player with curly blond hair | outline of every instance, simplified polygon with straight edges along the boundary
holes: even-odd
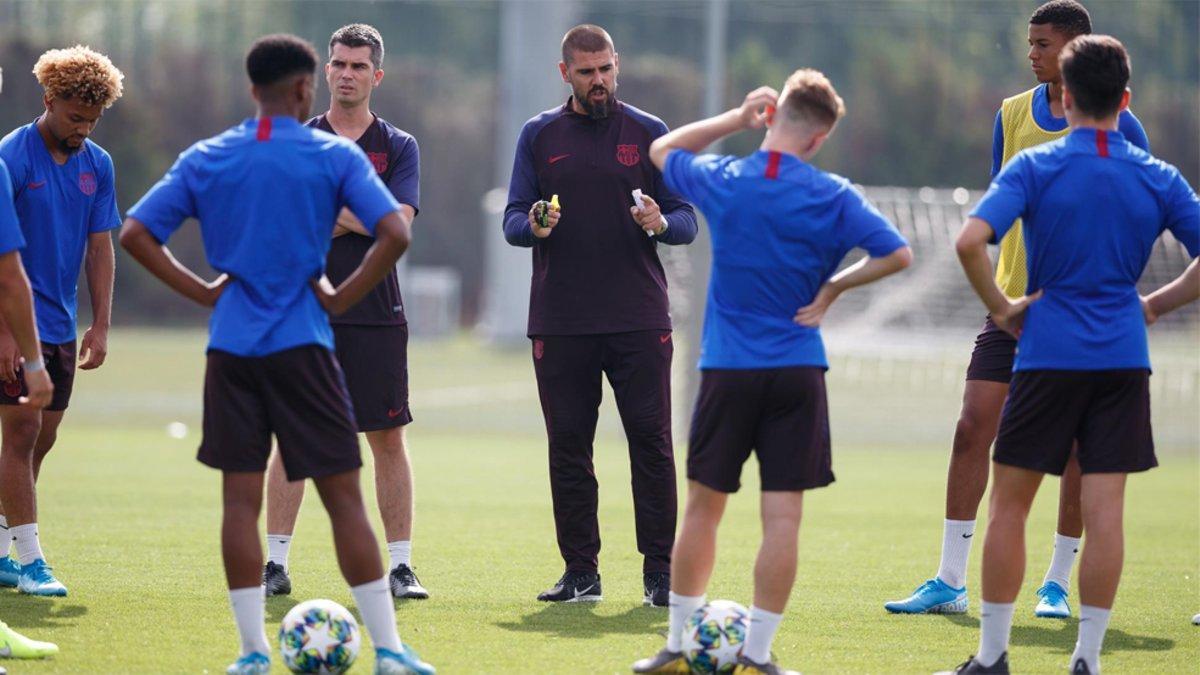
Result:
[[[22,255],[33,291],[43,364],[22,364],[11,330],[0,321],[0,500],[3,504],[0,526],[0,586],[14,586],[28,594],[64,596],[68,590],[50,573],[38,536],[35,484],[43,460],[53,446],[71,394],[76,366],[76,321],[78,276],[81,265],[85,268],[92,308],[92,324],[82,337],[80,369],[97,369],[106,358],[114,275],[114,254],[110,231],[122,223],[116,206],[113,163],[108,153],[88,139],[104,111],[121,96],[123,75],[106,56],[83,46],[45,51],[32,70],[44,90],[44,112],[33,123],[20,127],[0,140],[0,157],[8,166],[16,210],[27,245]],[[24,394],[23,369],[46,368],[54,385],[54,395],[44,411],[17,405]],[[14,541],[17,560],[8,557]]]

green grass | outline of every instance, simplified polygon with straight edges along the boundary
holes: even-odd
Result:
[[[660,647],[666,612],[641,607],[640,564],[635,548],[627,455],[619,437],[604,431],[596,450],[601,499],[605,601],[595,606],[545,606],[532,599],[562,571],[554,542],[544,445],[525,352],[495,355],[464,342],[413,345],[415,415],[410,440],[418,485],[414,561],[433,598],[397,607],[402,636],[445,673],[618,673]],[[75,402],[39,485],[41,534],[47,554],[72,595],[47,600],[0,591],[0,618],[29,635],[58,642],[63,652],[49,661],[5,664],[15,673],[220,673],[237,650],[237,637],[227,604],[218,549],[219,475],[194,461],[203,342],[195,334],[125,333],[113,337],[114,359],[100,372],[80,375]],[[979,546],[971,559],[972,611],[961,617],[894,617],[881,610],[883,601],[905,595],[937,567],[946,456],[945,446],[880,437],[876,443],[856,442],[835,446],[836,484],[809,495],[801,538],[800,574],[775,649],[782,663],[807,672],[927,672],[954,665],[974,650],[977,639]],[[1193,443],[1163,448],[1160,469],[1132,478],[1126,513],[1127,553],[1123,583],[1106,643],[1104,666],[1107,672],[1193,672],[1200,659],[1200,631],[1189,623],[1200,607],[1200,470]],[[1048,483],[1029,523],[1029,571],[1018,606],[1011,658],[1021,673],[1062,671],[1074,643],[1076,623],[1032,619],[1033,592],[1049,559],[1056,490]],[[269,633],[293,603],[318,596],[354,606],[335,566],[328,525],[316,499],[308,500],[303,510],[291,558],[295,595],[268,601]],[[752,563],[758,539],[755,465],[746,466],[744,491],[732,500],[720,538],[718,564],[709,595],[750,603]],[[833,389],[835,440],[853,408],[852,395]],[[943,412],[956,392],[930,399],[927,425],[951,428]],[[174,419],[189,423],[193,432],[183,441],[168,437],[163,426]]]

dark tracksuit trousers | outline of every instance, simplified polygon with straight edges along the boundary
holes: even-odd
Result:
[[[602,392],[601,374],[608,377],[629,445],[638,552],[644,556],[643,572],[669,572],[677,515],[677,500],[671,429],[670,373],[673,350],[670,331],[654,330],[594,335],[544,336],[533,338],[534,367],[548,436],[550,477],[558,546],[569,571],[596,572],[601,544],[597,512],[598,487],[593,464],[593,444]]]

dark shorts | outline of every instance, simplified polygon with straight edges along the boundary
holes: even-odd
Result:
[[[976,339],[967,373],[966,379],[990,381],[1007,384],[1011,381],[1017,345],[1017,339],[995,325],[989,316],[986,320],[982,330]]]
[[[1144,471],[1157,466],[1151,429],[1149,370],[1069,371],[1047,370],[1018,372],[1014,376],[1003,410],[994,453],[995,462],[1056,475],[1062,474],[1074,442],[1078,441],[1078,458],[1082,473],[1128,473]]]
[[[276,438],[288,479],[295,480],[333,475],[361,467],[359,444],[342,372],[332,352],[315,345],[307,345],[260,357],[242,357],[218,350],[208,352],[204,394],[203,437],[197,458],[204,464],[228,472],[260,472],[266,469],[273,434]]]
[[[63,411],[67,409],[72,392],[76,368],[76,341],[59,344],[41,342],[41,352],[54,389],[51,401],[45,410],[50,411]],[[18,382],[3,383],[0,387],[0,405],[19,405],[19,397],[28,395],[28,390],[24,382],[23,369],[18,369]]]
[[[406,325],[381,326],[341,325],[333,325],[337,359],[343,371],[352,403],[358,430],[364,432],[388,429],[409,424],[413,419],[409,408],[407,360],[408,329]]]
[[[691,427],[687,464],[688,478],[720,492],[732,493],[739,489],[742,466],[752,452],[756,452],[760,467],[761,490],[766,491],[798,491],[822,487],[832,483],[830,435],[824,369],[817,367],[789,367],[774,369],[742,370],[704,370]]]

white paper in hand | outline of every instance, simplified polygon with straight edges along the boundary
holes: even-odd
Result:
[[[634,189],[631,193],[636,206],[640,210],[645,209],[642,190],[638,189]],[[654,233],[650,231],[646,231],[647,236],[653,237]]]

